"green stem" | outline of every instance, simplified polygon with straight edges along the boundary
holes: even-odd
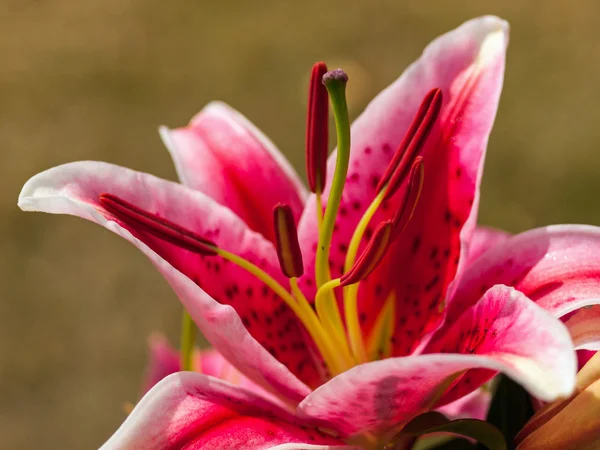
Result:
[[[181,338],[181,369],[184,371],[193,371],[193,356],[196,327],[190,315],[184,310],[182,319]]]

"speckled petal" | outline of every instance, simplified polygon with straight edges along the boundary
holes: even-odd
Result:
[[[363,321],[363,329],[368,332],[391,289],[396,290],[399,316],[393,338],[395,355],[411,354],[423,335],[436,327],[442,317],[438,310],[460,265],[461,247],[468,243],[475,226],[484,156],[488,138],[495,116],[503,80],[505,53],[508,40],[508,25],[496,17],[488,16],[472,20],[433,41],[425,50],[421,58],[409,67],[400,78],[376,97],[352,126],[352,148],[348,175],[331,249],[332,276],[339,276],[354,228],[374,197],[378,183],[426,93],[435,88],[441,88],[444,100],[440,117],[421,153],[424,158],[424,185],[420,199],[411,222],[389,251],[380,266],[361,286],[359,294],[359,308]],[[313,267],[309,266],[316,247],[315,200],[312,196],[298,226],[307,268],[300,285],[309,295],[314,292]],[[367,231],[363,245],[379,222],[391,218],[397,209],[404,186],[399,192],[376,213]],[[329,178],[334,172],[335,160],[331,156],[328,169]]]
[[[230,450],[243,448],[250,450],[274,449],[283,444],[317,444],[326,449],[347,448],[342,442],[317,430],[302,426],[287,412],[246,391],[208,376],[187,372],[183,372],[167,377],[153,388],[140,402],[113,436],[107,441],[101,450],[173,450],[178,449],[201,450]]]
[[[219,203],[228,207],[240,217],[254,230],[273,241],[273,230],[271,216],[272,209],[278,203],[289,204],[297,221],[302,211],[307,193],[298,176],[285,157],[262,133],[241,114],[224,103],[212,102],[199,112],[186,127],[171,129],[160,127],[160,134],[174,161],[181,182],[190,187],[201,191]]]
[[[513,288],[499,286],[489,290],[480,301],[457,320],[441,346],[427,348],[437,353],[386,359],[361,365],[339,375],[318,388],[299,404],[299,411],[303,417],[311,418],[315,424],[335,429],[347,435],[369,431],[382,432],[407,421],[419,414],[457,398],[441,398],[445,384],[468,369],[481,368],[494,373],[500,370],[520,383],[534,396],[547,400],[570,395],[575,385],[576,359],[568,332],[563,324]],[[481,383],[470,385],[467,393],[479,387]],[[462,383],[460,376],[454,383]]]
[[[26,183],[19,198],[19,205],[23,210],[75,215],[100,224],[131,242],[147,256],[165,277],[208,340],[235,366],[250,378],[262,385],[274,384],[275,389],[298,400],[308,393],[308,388],[289,371],[295,371],[304,381],[313,382],[318,379],[315,368],[311,366],[312,359],[305,347],[299,324],[291,311],[273,292],[245,271],[216,257],[200,256],[118,223],[98,202],[99,194],[109,192],[126,201],[159,215],[212,240],[222,247],[250,260],[283,282],[287,281],[280,274],[273,245],[259,234],[249,230],[244,222],[232,212],[198,191],[145,174],[109,164],[96,162],[78,162],[57,167],[37,175]],[[282,366],[272,355],[281,358]],[[290,346],[282,352],[280,345]],[[302,343],[291,348],[291,343]]]
[[[501,284],[513,286],[557,317],[561,317],[582,307],[600,303],[600,228],[586,225],[555,225],[527,231],[509,238],[500,245],[494,247],[467,267],[448,306],[448,322],[450,323],[467,308],[478,300],[482,293],[495,284]]]

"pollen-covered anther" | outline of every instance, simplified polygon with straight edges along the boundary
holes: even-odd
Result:
[[[385,199],[389,199],[398,189],[406,177],[415,159],[419,154],[423,148],[432,129],[440,113],[443,101],[442,91],[436,88],[430,91],[423,100],[413,120],[409,129],[405,135],[379,183],[377,187],[378,194],[382,189],[386,189]]]
[[[328,146],[328,93],[326,88],[322,82],[323,77],[327,71],[327,67],[325,63],[321,62],[317,62],[312,69],[310,81],[306,129],[306,166],[308,182],[310,188],[313,193],[322,192],[325,187]]]
[[[279,261],[283,274],[289,278],[298,277],[302,276],[304,272],[303,261],[298,239],[297,231],[292,211],[289,205],[283,204],[279,204],[274,207],[273,214],[274,228],[276,240],[276,248]]]
[[[104,193],[99,196],[99,202],[105,210],[135,230],[140,230],[152,235],[160,239],[190,251],[203,255],[212,256],[217,255],[217,245],[213,242],[199,235],[168,220],[136,206],[112,194]]]
[[[392,219],[379,224],[364,251],[349,271],[340,278],[340,286],[345,286],[357,283],[366,278],[377,266],[380,263],[392,241],[392,233],[394,230],[394,225]]]

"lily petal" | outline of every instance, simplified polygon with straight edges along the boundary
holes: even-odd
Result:
[[[307,192],[298,176],[285,157],[272,142],[241,114],[224,103],[214,102],[209,104],[194,117],[188,126],[176,129],[160,128],[160,134],[174,161],[181,183],[204,193],[219,203],[228,207],[246,222],[250,227],[273,242],[272,209],[277,203],[290,205],[297,221],[302,212]]]
[[[421,58],[409,67],[400,78],[375,98],[352,126],[352,148],[350,165],[331,252],[332,276],[339,276],[349,241],[358,222],[376,194],[376,187],[426,93],[433,88],[441,88],[444,98],[441,114],[423,150],[425,179],[421,197],[409,225],[391,248],[377,270],[361,285],[359,305],[365,333],[371,328],[391,289],[396,291],[399,304],[396,309],[403,315],[396,322],[394,355],[409,354],[424,333],[436,326],[442,316],[437,311],[460,264],[461,248],[470,240],[475,224],[485,149],[497,108],[503,78],[505,54],[508,38],[508,25],[496,17],[487,16],[470,21],[433,41],[425,50]],[[315,198],[311,196],[298,226],[306,262],[313,260],[316,237]],[[398,208],[401,194],[397,194],[376,213],[371,222],[371,229],[384,220],[390,219]],[[301,282],[306,292],[313,293],[312,267],[306,267],[307,276]],[[328,175],[333,176],[335,163],[335,153],[329,160]]]
[[[511,235],[505,231],[485,226],[477,226],[475,229],[468,246],[468,257],[467,264],[476,260],[483,253],[497,245],[501,244],[507,240]]]
[[[509,238],[501,244],[491,249],[467,267],[448,306],[446,322],[451,323],[467,308],[476,302],[483,292],[495,284],[502,284],[513,286],[557,317],[561,317],[582,307],[600,303],[600,231],[599,227],[580,225],[555,225],[527,231]]]
[[[272,449],[284,443],[320,444],[324,448],[348,448],[340,441],[314,429],[302,428],[289,413],[244,390],[207,376],[188,372],[183,372],[167,377],[152,389],[139,403],[123,424],[101,449],[108,450],[126,449],[165,450],[185,448],[222,450],[243,448],[252,449]]]
[[[445,345],[430,350],[443,352],[386,359],[361,365],[339,375],[318,388],[299,404],[301,416],[310,418],[318,425],[338,430],[348,436],[367,431],[382,432],[406,422],[421,413],[455,399],[445,396],[439,399],[448,382],[468,369],[481,368],[492,374],[500,370],[521,384],[534,396],[547,400],[570,395],[575,385],[576,360],[568,332],[563,324],[514,289],[498,285],[488,291],[479,302],[458,320],[444,341]],[[471,391],[478,387],[484,380],[469,386]],[[459,378],[457,383],[464,382]],[[452,351],[460,353],[444,353]]]
[[[145,174],[109,164],[97,162],[77,162],[53,168],[30,179],[23,188],[18,205],[24,210],[75,215],[95,222],[114,232],[132,243],[146,255],[168,281],[200,329],[215,348],[240,371],[259,384],[273,388],[294,399],[302,399],[310,390],[287,369],[294,371],[310,382],[317,379],[316,371],[311,365],[312,360],[304,345],[282,351],[274,346],[278,339],[287,346],[294,342],[303,343],[303,337],[295,317],[285,304],[260,282],[243,270],[215,257],[203,257],[174,246],[142,232],[127,229],[102,208],[98,200],[100,193],[109,192],[129,202],[175,222],[186,228],[212,239],[220,246],[250,260],[275,277],[280,274],[273,245],[257,233],[253,232],[232,212],[198,191]],[[283,365],[271,355],[281,358]],[[268,346],[271,353],[261,346]]]
[[[492,392],[488,389],[482,387],[438,409],[439,412],[452,419],[469,418],[485,420],[492,400]]]
[[[600,306],[592,306],[581,309],[571,316],[565,323],[571,334],[575,348],[578,350],[600,350]]]

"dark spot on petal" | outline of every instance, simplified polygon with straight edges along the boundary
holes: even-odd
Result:
[[[412,245],[412,252],[415,253],[418,251],[421,244],[421,238],[422,237],[418,236],[414,238]]]
[[[436,275],[425,285],[424,290],[425,292],[429,292],[439,281],[439,275]]]
[[[438,247],[436,246],[434,246],[431,251],[430,254],[430,258],[431,260],[435,259],[438,253]]]

